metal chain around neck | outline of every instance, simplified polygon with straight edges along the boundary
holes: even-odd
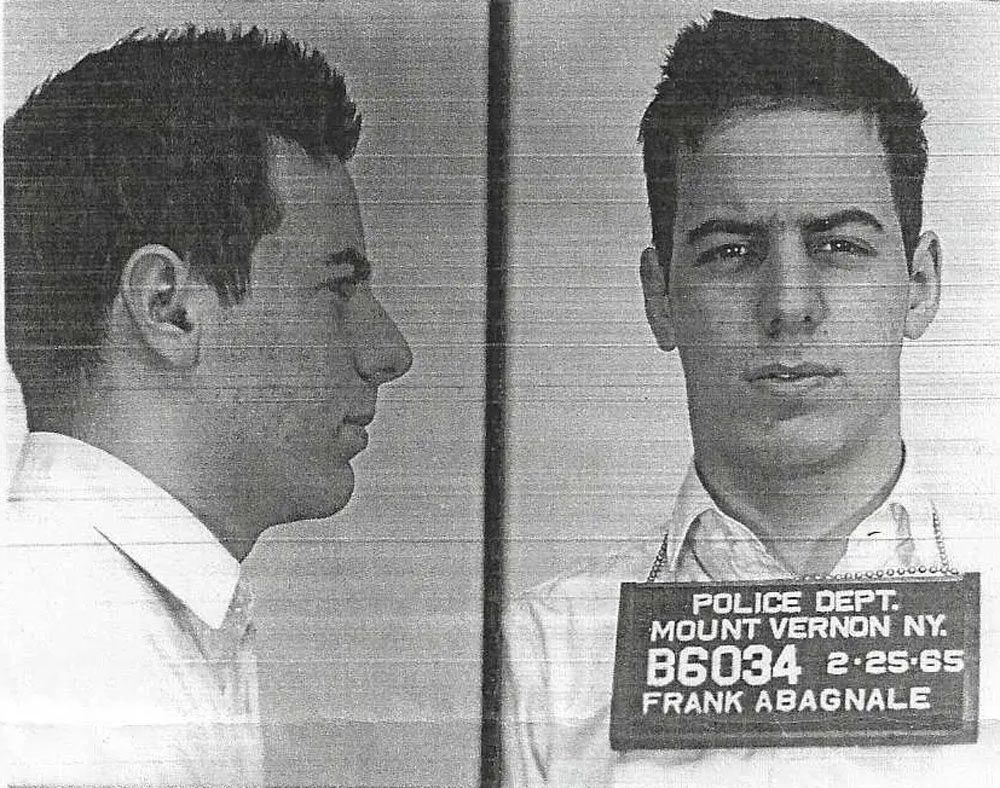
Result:
[[[959,571],[953,568],[947,555],[940,519],[936,509],[932,507],[932,523],[936,547],[938,554],[939,565],[930,567],[922,565],[897,569],[890,569],[851,573],[802,575],[800,579],[815,580],[864,580],[890,578],[900,578],[931,575],[960,575]],[[669,536],[669,530],[664,536],[647,578],[646,583],[657,582],[667,557]]]

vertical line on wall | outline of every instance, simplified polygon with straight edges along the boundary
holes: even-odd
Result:
[[[489,7],[487,140],[487,203],[486,208],[487,246],[485,352],[483,616],[482,656],[482,715],[480,749],[480,780],[483,788],[494,788],[500,784],[501,744],[500,740],[502,627],[501,623],[504,583],[504,552],[507,324],[506,295],[508,256],[508,210],[510,119],[510,0],[491,0]]]

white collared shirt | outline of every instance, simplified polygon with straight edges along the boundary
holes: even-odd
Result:
[[[6,521],[0,530],[0,740],[11,782],[75,784],[257,785],[263,782],[256,662],[253,654],[252,593],[240,579],[239,564],[189,510],[148,479],[110,454],[63,435],[33,432],[27,439],[9,495]]]
[[[720,511],[705,488],[692,463],[679,492],[666,535],[666,561],[658,579],[676,581],[695,581],[790,578],[796,576],[770,553],[754,533],[741,523]],[[934,529],[934,506],[920,484],[920,477],[911,464],[906,462],[889,497],[854,529],[847,539],[845,552],[831,570],[830,575],[846,575],[890,569],[915,567],[936,568],[942,564]]]
[[[975,534],[983,532],[983,542],[991,542],[988,522],[958,522],[942,514],[946,551],[952,565],[961,571],[983,571],[980,685],[980,732],[978,744],[940,747],[817,747],[613,752],[609,740],[610,704],[620,583],[646,581],[660,543],[655,540],[593,566],[540,585],[512,603],[505,616],[504,629],[507,652],[504,679],[504,783],[508,786],[583,788],[590,786],[692,786],[699,788],[746,786],[879,786],[977,784],[988,773],[1000,773],[1000,613],[994,568],[975,561],[991,554],[977,551]],[[771,579],[792,576],[746,527],[719,511],[691,465],[667,524],[665,561],[659,580]],[[908,461],[887,500],[849,534],[845,552],[831,575],[940,564],[933,523],[935,508],[926,492],[925,478]]]

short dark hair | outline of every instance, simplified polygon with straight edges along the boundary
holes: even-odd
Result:
[[[807,18],[754,19],[716,10],[705,23],[694,22],[681,31],[662,68],[662,78],[642,119],[640,130],[654,243],[664,264],[670,264],[676,205],[676,160],[680,144],[696,150],[705,134],[730,111],[765,100],[782,107],[799,103],[846,112],[861,112],[876,120],[878,136],[887,155],[888,171],[895,210],[899,219],[907,262],[911,263],[921,230],[923,181],[927,164],[927,144],[921,125],[926,113],[910,81],[893,66],[860,41],[833,26]]]
[[[189,28],[146,35],[137,30],[105,51],[95,52],[38,87],[4,126],[6,340],[10,362],[23,387],[30,427],[38,429],[45,401],[72,396],[78,375],[96,365],[106,333],[108,312],[119,287],[123,266],[134,249],[153,242],[173,248],[215,289],[223,303],[240,302],[246,291],[253,248],[262,236],[277,229],[282,216],[268,182],[268,136],[282,137],[299,144],[312,158],[349,160],[358,141],[361,120],[340,76],[318,52],[308,50],[283,34],[275,38],[255,27],[246,32]]]

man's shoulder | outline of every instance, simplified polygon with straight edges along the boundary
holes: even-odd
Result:
[[[69,522],[64,518],[60,523],[11,528],[3,546],[5,576],[2,580],[4,617],[12,619],[23,637],[17,637],[21,651],[41,650],[54,653],[66,647],[64,659],[85,668],[79,657],[81,649],[102,650],[107,655],[94,665],[95,669],[127,652],[134,660],[144,654],[161,659],[177,636],[178,625],[170,612],[170,597],[147,574],[85,521]]]
[[[947,552],[954,566],[961,571],[979,571],[994,575],[1000,553],[1000,480],[994,470],[996,465],[991,458],[949,458],[947,462],[932,462],[926,457],[921,457],[920,480],[934,504]]]
[[[230,713],[219,690],[218,678],[197,634],[203,627],[194,614],[121,549],[100,533],[120,511],[123,501],[96,500],[78,507],[40,495],[27,495],[8,503],[11,516],[0,528],[5,533],[0,549],[0,625],[6,636],[0,653],[0,708],[11,709],[3,735],[10,735],[16,773],[28,782],[60,781],[53,773],[78,775],[70,782],[110,784],[169,783],[187,784],[230,783],[244,748],[226,749],[244,734],[229,724]],[[42,756],[58,740],[57,754]]]
[[[558,605],[577,599],[596,599],[608,588],[614,588],[616,592],[622,582],[641,582],[645,580],[656,554],[657,545],[649,542],[633,544],[604,557],[587,561],[555,577],[531,587],[515,596],[512,601],[543,605]]]
[[[23,501],[11,507],[0,550],[2,561],[0,618],[9,624],[6,649],[22,690],[34,696],[62,697],[70,702],[77,696],[89,706],[110,702],[115,696],[128,703],[135,685],[147,685],[154,675],[164,688],[161,694],[170,695],[172,667],[190,661],[187,634],[168,593],[117,547],[95,530],[101,523],[92,512],[47,506],[45,502]]]
[[[505,611],[505,628],[515,639],[533,629],[547,635],[556,630],[579,632],[598,627],[601,623],[616,620],[620,588],[623,582],[641,582],[645,580],[657,548],[647,543],[641,543],[603,558],[590,561],[518,594],[511,599]]]

